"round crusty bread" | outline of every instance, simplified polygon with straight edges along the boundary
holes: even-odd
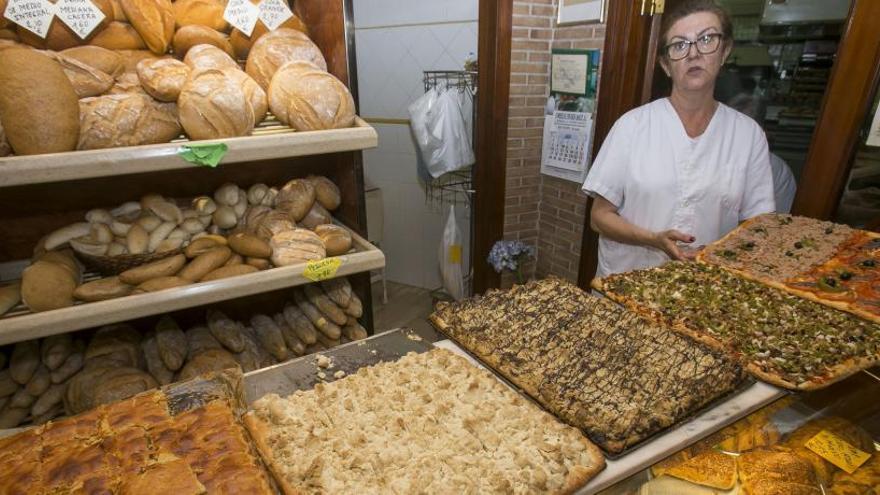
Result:
[[[63,265],[46,261],[38,261],[24,269],[22,277],[21,296],[23,301],[33,313],[73,306],[73,294],[76,288],[76,281],[67,268]]]
[[[315,188],[316,196],[316,200],[325,208],[329,211],[334,211],[341,205],[341,193],[337,185],[328,178],[324,176],[310,176],[306,178],[312,183]]]
[[[139,94],[149,96],[141,85],[139,78],[136,72],[125,72],[117,78],[114,84],[107,93],[108,95],[119,94]]]
[[[176,26],[178,30],[186,26],[193,25],[199,25],[208,27],[214,30],[225,32],[230,27],[224,18],[224,13],[226,2],[218,0],[178,0],[173,3],[172,7]]]
[[[306,228],[314,230],[317,226],[332,223],[332,216],[319,202],[315,201],[308,213],[301,220],[298,224]]]
[[[171,58],[165,59],[144,59],[139,62],[136,70],[140,84],[149,95],[158,100],[168,102],[176,101],[191,71],[189,67],[181,61]]]
[[[172,40],[173,53],[179,58],[183,58],[192,47],[202,44],[206,44],[214,46],[222,50],[232,57],[234,56],[234,52],[227,36],[220,32],[209,27],[200,25],[187,25],[177,30]]]
[[[201,44],[190,48],[183,59],[184,63],[190,67],[193,71],[213,69],[219,70],[230,69],[240,70],[238,63],[226,52],[210,44]]]
[[[268,241],[275,235],[281,232],[294,230],[296,228],[294,222],[287,213],[279,210],[272,210],[258,218],[258,222],[253,228],[254,233],[260,238]]]
[[[16,154],[21,155],[69,151],[75,148],[79,132],[79,111],[77,95],[59,63],[47,56],[30,49],[9,49],[0,51],[0,119],[4,124],[7,139]]]
[[[279,68],[288,62],[299,61],[310,62],[323,70],[327,70],[327,65],[323,55],[318,47],[303,33],[294,29],[286,28],[280,28],[266,34],[258,39],[253,45],[247,58],[246,71],[264,90],[268,90],[274,75]]]
[[[233,28],[230,35],[230,41],[238,59],[245,60],[248,56],[253,43],[264,35],[270,31],[268,29],[262,21],[258,20],[250,36],[246,35],[237,29]],[[278,28],[287,28],[296,30],[308,35],[309,33],[307,27],[298,15],[293,15]]]
[[[157,54],[163,54],[168,52],[174,32],[175,21],[170,0],[120,0],[121,4],[126,17],[143,39],[148,49]]]
[[[102,47],[90,45],[83,45],[62,51],[61,55],[89,65],[113,77],[121,75],[124,71],[123,58],[119,53]]]
[[[113,147],[163,143],[172,140],[180,134],[181,128],[176,116],[174,103],[158,103],[147,95],[135,93],[126,93],[87,98],[80,101],[81,127],[78,149],[99,149]]]
[[[254,112],[254,126],[258,125],[265,118],[268,111],[268,99],[265,92],[250,76],[240,69],[223,69],[227,76],[241,86]]]
[[[78,97],[82,98],[100,95],[108,91],[114,85],[114,78],[108,74],[98,69],[91,65],[55,52],[47,51],[46,53],[60,63],[66,75],[73,86]]]
[[[178,105],[181,124],[191,139],[213,139],[248,135],[254,128],[254,111],[242,88],[221,70],[210,69],[192,72],[178,98]]]
[[[306,61],[288,62],[276,72],[268,92],[269,106],[273,113],[281,122],[289,125],[299,131],[307,131],[350,127],[354,123],[355,110],[353,97],[346,86],[332,75]]]
[[[113,21],[93,36],[89,42],[90,45],[98,46],[110,50],[140,50],[145,49],[147,45],[142,37],[132,25],[126,22]]]
[[[298,222],[303,219],[310,210],[315,202],[316,197],[316,193],[314,185],[306,179],[294,179],[289,181],[280,189],[276,198],[276,208],[285,213],[294,221]]]
[[[348,230],[339,226],[331,224],[323,224],[315,227],[314,231],[321,239],[325,246],[327,256],[338,256],[346,253],[352,248],[352,237]]]
[[[275,266],[286,266],[326,258],[326,252],[323,243],[318,235],[309,230],[297,228],[293,230],[281,232],[273,236],[269,243],[272,248],[271,260]]]

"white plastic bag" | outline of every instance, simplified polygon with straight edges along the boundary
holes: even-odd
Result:
[[[456,300],[462,300],[465,296],[464,280],[462,273],[462,233],[458,226],[453,205],[451,203],[446,220],[439,251],[440,270],[444,289]]]
[[[408,107],[412,129],[423,160],[430,174],[435,178],[447,173],[462,169],[474,163],[475,159],[459,99],[447,90],[432,88]]]

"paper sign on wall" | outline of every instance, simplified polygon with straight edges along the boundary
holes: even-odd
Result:
[[[224,13],[224,19],[231,25],[246,35],[250,37],[256,24],[260,17],[260,7],[252,3],[248,0],[229,0]]]
[[[282,0],[263,0],[259,6],[260,13],[259,18],[269,30],[274,30],[281,26],[286,21],[294,15],[286,3]]]
[[[59,0],[55,5],[56,12],[56,16],[82,39],[86,39],[97,27],[105,18],[104,13],[90,0]]]
[[[55,14],[55,6],[46,0],[9,0],[4,16],[5,18],[35,34],[41,38],[45,38]]]

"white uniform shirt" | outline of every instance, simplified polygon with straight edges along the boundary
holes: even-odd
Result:
[[[775,211],[774,192],[766,138],[758,123],[720,103],[704,134],[695,139],[688,137],[683,124],[668,99],[664,98],[630,111],[617,121],[606,138],[583,186],[584,191],[591,196],[600,195],[617,207],[620,215],[630,223],[652,231],[674,229],[695,236],[694,247],[712,243],[737,226],[739,222],[760,214]],[[656,266],[669,259],[664,252],[653,248],[623,244],[600,236],[598,276]]]
[[[791,209],[796,192],[797,186],[792,171],[783,159],[771,152],[769,156],[773,180],[776,211],[780,213],[789,213]]]

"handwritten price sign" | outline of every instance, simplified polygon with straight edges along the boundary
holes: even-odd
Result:
[[[104,13],[89,0],[60,0],[55,4],[56,10],[56,16],[82,39],[86,39],[97,27],[103,21],[105,17]]]
[[[870,454],[863,451],[855,447],[841,438],[826,430],[822,430],[805,444],[806,447],[833,464],[851,474],[870,458]]]
[[[229,0],[224,13],[224,19],[237,29],[246,35],[250,36],[260,16],[260,8],[249,0]]]
[[[287,4],[282,0],[264,0],[259,4],[260,14],[260,19],[269,30],[274,30],[281,26],[286,21],[293,16],[293,14]]]
[[[335,257],[314,261],[308,262],[306,268],[304,269],[303,276],[315,282],[333,278],[337,272],[342,263],[342,259]]]
[[[4,13],[5,18],[35,34],[41,38],[45,38],[55,15],[55,6],[46,0],[9,0],[7,7]]]

